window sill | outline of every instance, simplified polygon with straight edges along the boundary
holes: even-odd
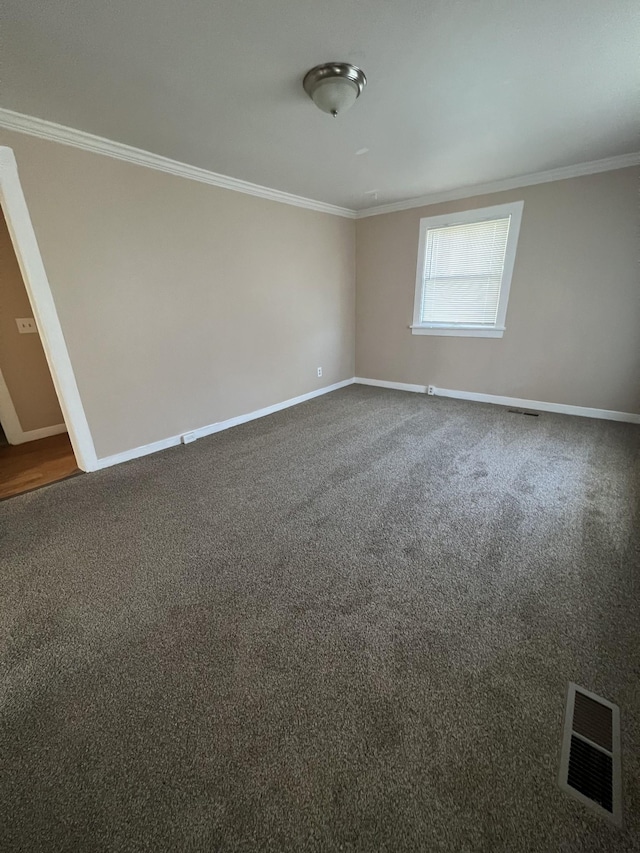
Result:
[[[485,337],[488,338],[502,338],[505,330],[504,327],[483,328],[470,326],[466,327],[462,326],[434,326],[412,325],[410,328],[413,335],[459,336]]]

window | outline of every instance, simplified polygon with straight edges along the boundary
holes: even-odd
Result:
[[[523,201],[510,204],[421,219],[420,236],[413,325],[412,334],[453,335],[503,337],[509,291],[523,206]]]

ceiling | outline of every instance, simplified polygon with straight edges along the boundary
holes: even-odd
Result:
[[[282,0],[3,0],[0,105],[239,179],[348,208],[357,209],[637,151],[640,147],[640,62],[640,4],[633,0]],[[354,108],[335,119],[319,111],[302,91],[302,78],[310,67],[329,60],[349,61],[364,68],[369,83]]]

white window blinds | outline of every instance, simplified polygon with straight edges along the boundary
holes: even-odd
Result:
[[[496,324],[511,215],[502,218],[472,223],[428,229],[426,233],[425,257],[420,316],[420,322],[426,324],[467,325],[488,327]]]

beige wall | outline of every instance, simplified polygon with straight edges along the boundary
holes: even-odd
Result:
[[[14,148],[21,180],[98,456],[107,456],[264,407],[354,376],[355,222],[218,188],[0,129],[0,144]],[[317,366],[323,367],[323,378],[317,379]]]
[[[636,413],[640,412],[640,242],[639,169],[631,168],[362,219],[357,222],[357,287],[356,374],[361,377],[523,398]],[[420,217],[510,202],[524,199],[524,209],[506,322],[507,330],[502,339],[424,336],[413,336],[408,327],[412,320]]]
[[[0,367],[21,427],[25,432],[63,423],[63,418],[40,340],[38,334],[19,334],[15,319],[33,317],[32,311],[5,221],[0,210]]]
[[[420,384],[632,412],[640,412],[640,289],[638,261],[638,169],[629,169],[354,221],[220,189],[35,138],[0,130],[0,145],[12,146],[98,456],[104,457],[267,406],[353,376]],[[525,202],[505,335],[502,340],[414,336],[410,333],[420,217],[521,199]],[[357,265],[357,325],[354,312]]]

